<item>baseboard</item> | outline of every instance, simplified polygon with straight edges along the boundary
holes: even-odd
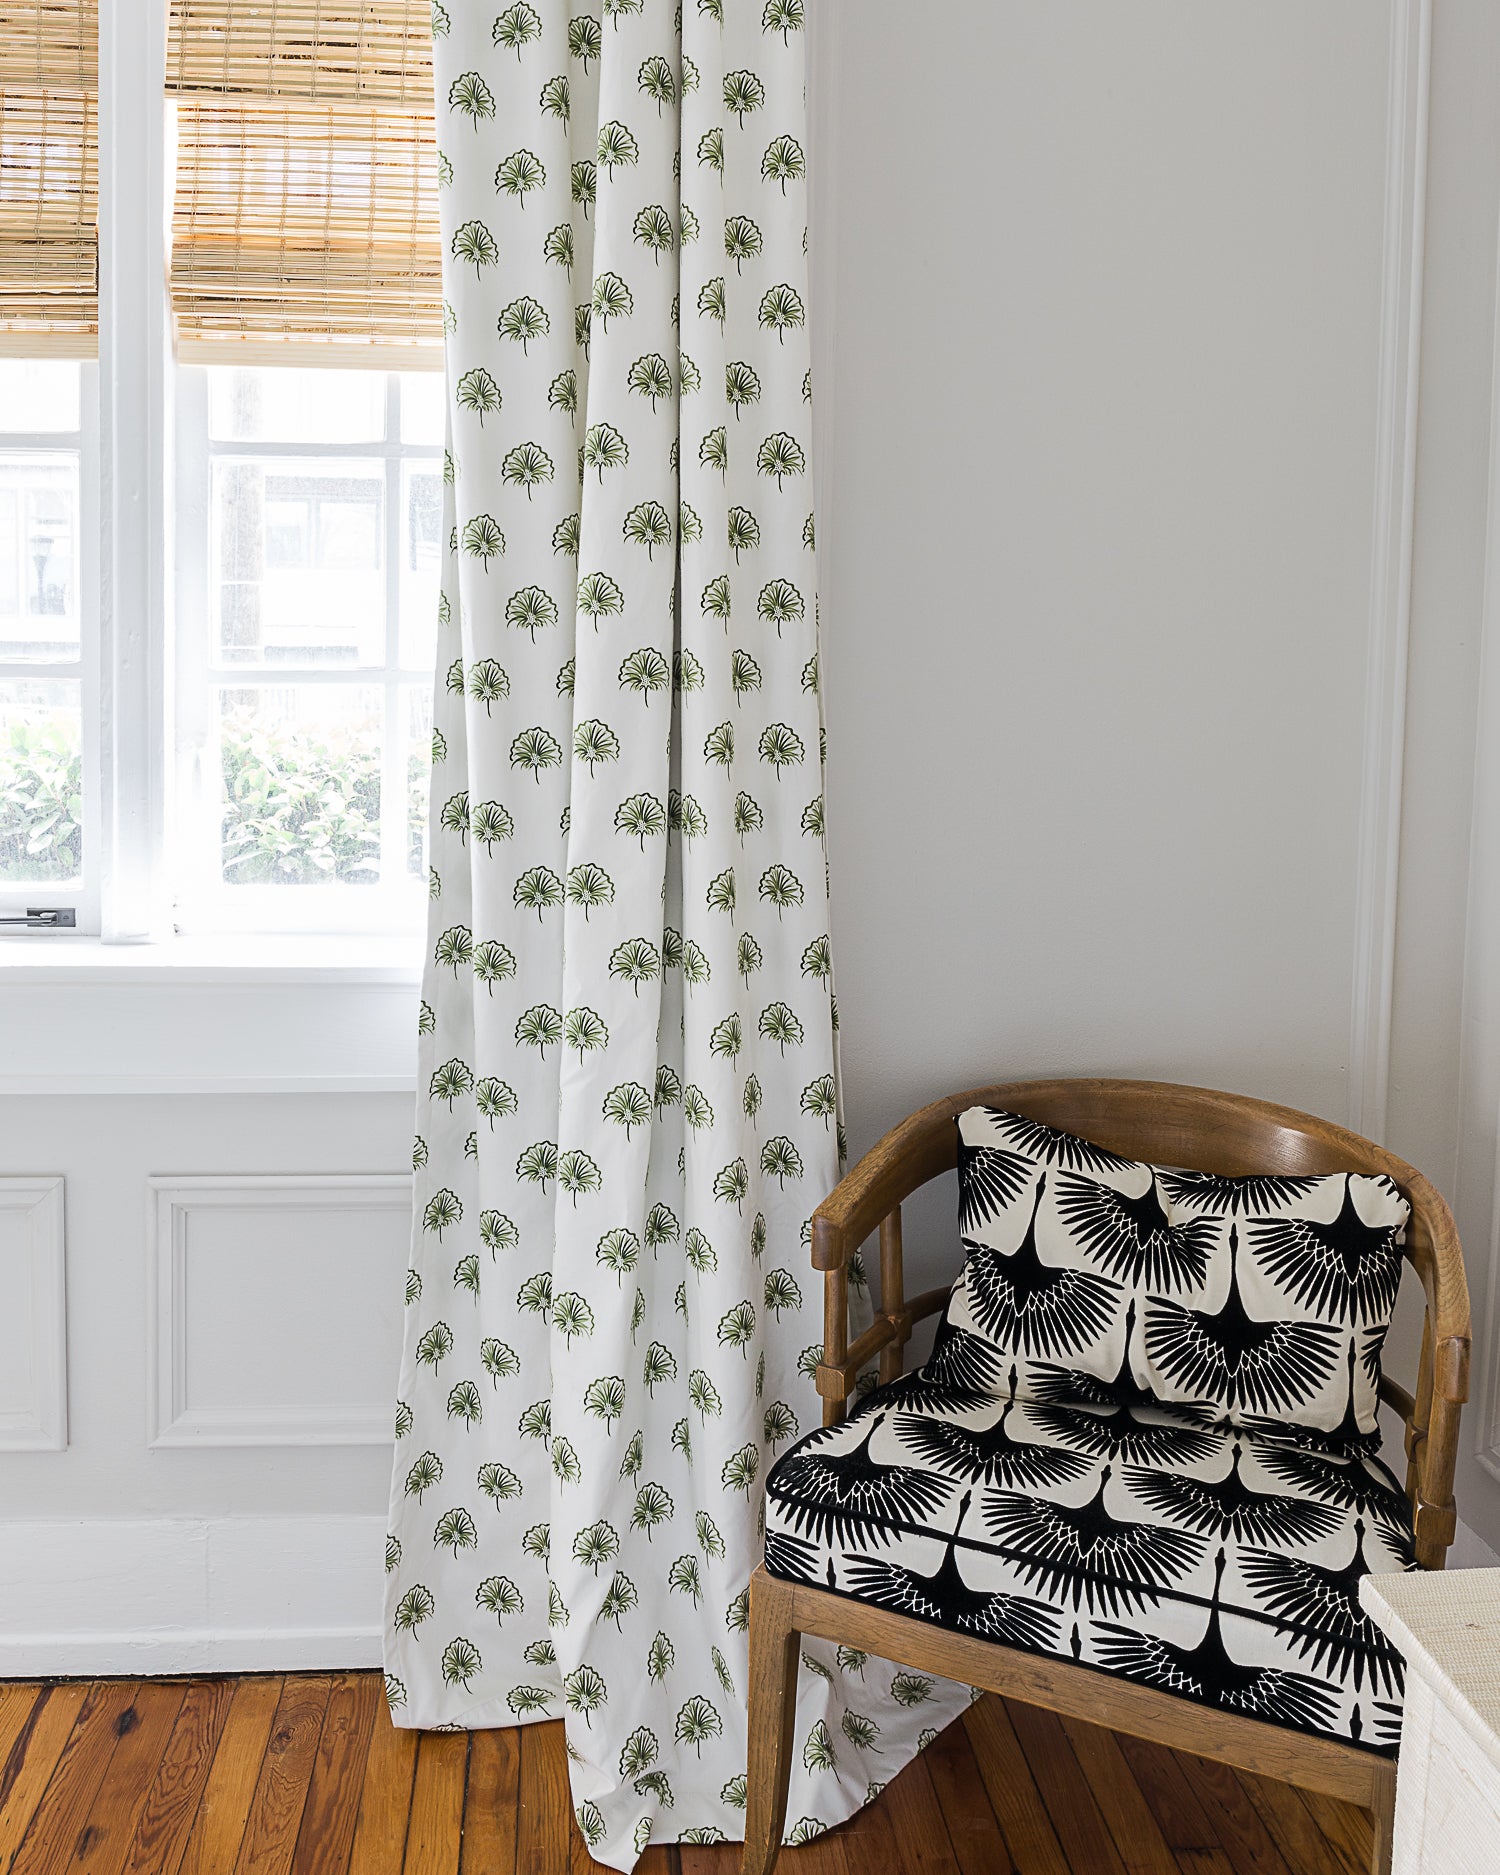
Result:
[[[88,1634],[38,1634],[0,1637],[0,1681],[31,1678],[166,1677],[294,1671],[319,1672],[378,1668],[381,1664],[381,1636],[378,1628],[337,1631],[170,1630]]]
[[[5,1616],[0,1624],[0,1678],[369,1668],[380,1664],[384,1518],[364,1516],[246,1517],[212,1518],[19,1520],[0,1525],[0,1580],[7,1584]]]
[[[1455,1539],[1448,1552],[1447,1563],[1448,1568],[1487,1568],[1500,1566],[1500,1555],[1470,1527],[1460,1521],[1456,1525]]]

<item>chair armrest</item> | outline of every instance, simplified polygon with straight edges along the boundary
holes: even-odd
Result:
[[[825,1272],[843,1267],[860,1245],[913,1191],[958,1163],[953,1101],[936,1102],[892,1128],[848,1171],[814,1213],[812,1224],[812,1267]]]
[[[1446,1202],[1425,1177],[1414,1172],[1403,1181],[1413,1211],[1404,1251],[1423,1284],[1431,1342],[1432,1388],[1438,1397],[1459,1405],[1467,1399],[1471,1325],[1470,1303],[1462,1252],[1456,1225]]]
[[[952,1102],[939,1102],[895,1127],[853,1166],[813,1214],[810,1261],[824,1276],[824,1353],[816,1372],[816,1387],[824,1402],[824,1425],[840,1421],[861,1369],[878,1354],[881,1381],[892,1381],[904,1371],[904,1357],[913,1322],[942,1308],[947,1289],[928,1290],[909,1307],[905,1302],[900,1205],[904,1197],[958,1162]],[[851,1345],[848,1338],[848,1260],[877,1227],[880,1233],[881,1300],[872,1323]]]

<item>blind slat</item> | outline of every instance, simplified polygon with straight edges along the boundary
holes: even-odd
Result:
[[[430,113],[432,94],[430,7],[401,0],[176,0],[172,11],[167,66],[167,90],[180,94],[239,93],[260,97],[395,104]]]
[[[0,354],[90,356],[97,352],[97,14],[93,0],[35,0],[29,5],[0,0]]]
[[[0,87],[18,86],[93,92],[97,89],[97,6],[71,0],[0,0]]]
[[[238,339],[248,353],[270,347],[287,362],[368,363],[374,347],[396,348],[406,363],[442,364],[441,256],[437,206],[429,7],[410,0],[173,0],[166,86],[178,109],[171,294],[180,355],[223,359]]]

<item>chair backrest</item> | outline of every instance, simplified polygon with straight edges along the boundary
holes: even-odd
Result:
[[[1253,1173],[1296,1175],[1348,1172],[1389,1175],[1412,1206],[1405,1254],[1425,1283],[1427,1270],[1442,1254],[1451,1280],[1464,1285],[1464,1335],[1468,1333],[1466,1285],[1456,1229],[1448,1205],[1428,1180],[1412,1166],[1360,1135],[1312,1115],[1246,1096],[1183,1085],[1133,1081],[1080,1079],[1005,1083],[950,1097],[939,1104],[947,1121],[975,1104],[1001,1107],[1067,1130],[1130,1158],[1189,1169],[1237,1175]]]
[[[1389,1174],[1398,1180],[1417,1177],[1413,1169],[1362,1137],[1317,1117],[1249,1097],[1184,1085],[1118,1080],[1073,1079],[1004,1083],[949,1097],[940,1104],[950,1117],[976,1104],[1006,1108],[1066,1129],[1132,1158],[1199,1170],[1229,1173],[1321,1174],[1348,1171]]]
[[[880,1140],[818,1209],[813,1220],[813,1264],[831,1275],[828,1374],[840,1367],[836,1300],[848,1258],[875,1228],[882,1229],[882,1269],[901,1270],[899,1205],[912,1191],[958,1163],[956,1117],[972,1105],[993,1106],[1064,1129],[1132,1159],[1188,1169],[1229,1174],[1384,1174],[1393,1180],[1412,1206],[1404,1253],[1424,1286],[1426,1306],[1421,1363],[1415,1395],[1391,1384],[1382,1393],[1407,1419],[1408,1487],[1416,1513],[1419,1561],[1437,1568],[1454,1529],[1452,1487],[1460,1406],[1467,1396],[1470,1331],[1469,1297],[1458,1234],[1449,1207],[1427,1177],[1379,1145],[1316,1116],[1241,1095],[1178,1084],[1102,1079],[1052,1079],[993,1084],[950,1095],[910,1116]],[[915,1311],[882,1295],[882,1317],[890,1321],[892,1348],[902,1347],[913,1319],[933,1306],[933,1296],[922,1297]]]

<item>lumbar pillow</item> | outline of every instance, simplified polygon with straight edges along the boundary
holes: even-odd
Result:
[[[975,1337],[998,1353],[1008,1389],[1024,1399],[1173,1404],[1231,1423],[1273,1422],[1350,1436],[1373,1433],[1381,1349],[1395,1305],[1408,1203],[1386,1176],[1221,1176],[1133,1162],[1043,1123],[993,1109],[973,1108],[959,1117],[960,1224],[967,1258],[948,1306],[934,1361],[956,1359],[956,1337]]]

